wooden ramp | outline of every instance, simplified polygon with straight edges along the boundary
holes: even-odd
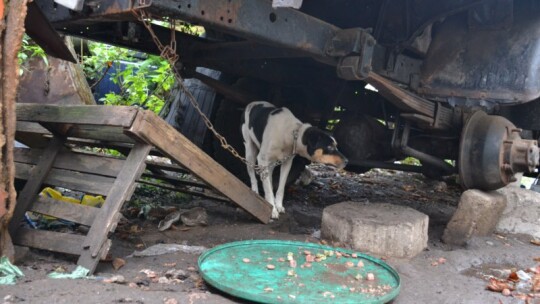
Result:
[[[17,128],[16,139],[31,148],[18,148],[15,154],[17,178],[27,180],[23,189],[18,195],[16,209],[9,228],[16,244],[58,252],[79,255],[78,264],[93,272],[100,259],[106,256],[111,244],[107,234],[115,230],[119,217],[119,212],[124,202],[130,199],[137,182],[144,182],[140,177],[146,175],[174,182],[176,178],[163,172],[168,171],[189,172],[264,223],[269,223],[271,214],[271,205],[258,195],[173,128],[152,112],[130,107],[96,106],[61,106],[30,104],[17,104]],[[75,222],[90,227],[87,235],[81,235],[31,229],[20,227],[26,211],[32,211]],[[104,205],[100,208],[69,203],[39,196],[40,192],[45,185],[56,186],[95,195],[102,195],[106,197]],[[106,147],[115,149],[128,156],[124,158],[107,157],[77,150],[76,147]],[[163,155],[171,159],[176,165],[157,164],[146,159],[150,153]],[[176,180],[181,184],[205,187],[202,182]]]

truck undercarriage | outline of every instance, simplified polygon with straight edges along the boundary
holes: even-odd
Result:
[[[450,0],[439,1],[419,0],[305,0],[300,9],[272,7],[271,0],[86,0],[80,11],[71,10],[50,0],[37,0],[32,4],[26,22],[29,34],[52,55],[70,60],[55,32],[158,54],[156,39],[166,45],[176,41],[177,66],[184,78],[197,79],[215,94],[205,96],[206,112],[218,129],[238,150],[243,151],[238,125],[242,106],[253,100],[262,99],[291,109],[300,119],[322,127],[330,125],[341,149],[350,159],[349,169],[357,172],[376,167],[419,171],[433,177],[459,173],[464,188],[496,189],[514,181],[514,173],[536,170],[539,156],[537,140],[540,134],[540,76],[540,3],[533,0]],[[178,20],[205,27],[205,37],[199,37],[153,24],[154,37],[144,26],[138,17],[141,11],[157,20]],[[237,175],[246,170],[215,143],[204,148]],[[208,131],[203,124],[184,134],[203,147]],[[178,129],[194,122],[177,113],[176,108],[190,112],[189,106],[177,106],[171,112]],[[416,157],[422,164],[421,168],[393,163],[407,156]]]

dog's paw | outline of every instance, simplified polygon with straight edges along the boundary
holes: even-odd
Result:
[[[282,206],[277,206],[276,208],[279,213],[285,213],[285,208]]]
[[[272,211],[272,219],[279,219],[279,214],[278,210],[274,207]]]

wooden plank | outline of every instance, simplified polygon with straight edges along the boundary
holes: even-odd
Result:
[[[104,155],[85,153],[72,152],[64,150],[59,153],[53,165],[54,169],[62,169],[80,172],[111,177],[116,177],[120,171],[123,165],[125,160],[120,158]],[[143,176],[166,181],[172,184],[183,184],[197,187],[208,188],[208,185],[197,181],[193,181],[158,172],[144,173]],[[43,152],[39,149],[15,148],[15,160],[17,163],[32,164],[36,164],[36,161]],[[159,166],[152,166],[157,168]],[[165,166],[163,168],[169,168]]]
[[[136,143],[127,158],[122,169],[118,175],[107,197],[104,205],[93,223],[83,244],[83,250],[77,264],[86,267],[92,274],[97,264],[99,259],[97,258],[103,245],[107,239],[107,235],[116,225],[116,216],[125,200],[132,194],[135,187],[135,182],[141,175],[145,168],[145,161],[152,147],[148,144]]]
[[[120,171],[125,161],[124,159],[104,155],[80,153],[65,150],[60,151],[53,165],[53,168],[58,169],[62,169],[105,176],[110,177],[116,177]],[[36,157],[40,156],[43,150],[35,149],[16,148],[14,154],[15,162],[29,164],[35,164]]]
[[[270,221],[272,208],[270,204],[254,192],[238,179],[173,128],[153,113],[149,111],[145,111],[140,113],[128,132],[153,145],[170,158],[184,166],[201,179],[223,194],[265,224]]]
[[[22,191],[18,194],[16,207],[9,225],[9,231],[11,235],[15,234],[26,211],[30,209],[31,205],[36,198],[41,190],[42,185],[51,169],[57,154],[63,146],[64,139],[54,136],[53,138],[45,150],[38,163],[32,170],[27,173],[29,177]]]
[[[30,121],[42,123],[77,124],[99,125],[130,127],[138,111],[136,107],[120,106],[99,106],[77,105],[54,105],[32,104],[24,104],[18,103],[16,111],[17,115],[17,120],[22,121]]]
[[[64,233],[42,230],[24,228],[20,228],[14,238],[14,243],[18,245],[51,251],[74,255],[80,255],[81,251],[80,245],[84,240],[85,236],[81,235]]]
[[[56,217],[87,226],[91,226],[99,210],[99,208],[78,204],[71,203],[58,200],[48,197],[40,196],[30,210],[38,213]],[[76,247],[80,247],[80,243],[79,245]]]
[[[68,170],[56,169],[53,168],[47,177],[43,182],[43,185],[54,186],[60,186],[69,189],[83,192],[91,194],[101,195],[105,196],[109,193],[115,178],[82,173]],[[27,164],[15,163],[16,171],[16,178],[21,179],[28,180],[31,175],[31,171],[35,166]]]
[[[17,132],[32,133],[42,134],[43,135],[48,134],[52,134],[45,128],[38,123],[29,121],[17,121],[16,124],[16,128]]]
[[[171,164],[163,163],[152,161],[147,161],[146,163],[148,168],[152,168],[154,167],[158,169],[175,172],[187,174],[191,173],[183,167],[175,164]]]
[[[16,121],[16,130],[15,139],[29,147],[42,148],[46,147],[52,135],[50,132],[37,123],[31,122],[26,122]],[[49,134],[49,138],[44,137]]]
[[[30,229],[22,227],[18,230],[13,242],[18,245],[56,252],[65,253],[63,254],[80,255],[81,253],[81,245],[85,238],[85,236],[76,234],[64,233],[44,230]],[[105,259],[111,245],[111,241],[107,239],[100,251],[99,258]]]
[[[120,126],[91,125],[83,124],[68,124],[46,123],[42,125],[53,133],[60,134],[66,137],[73,138],[89,139],[98,140],[106,142],[125,143],[134,143],[133,139],[123,133],[124,127]]]

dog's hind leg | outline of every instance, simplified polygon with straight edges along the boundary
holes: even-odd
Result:
[[[288,175],[292,166],[293,160],[294,159],[289,159],[281,165],[280,171],[280,175],[278,187],[276,194],[275,201],[276,208],[279,213],[283,213],[285,212],[285,208],[283,207],[283,203],[285,187]]]
[[[279,213],[276,208],[275,201],[274,193],[273,192],[272,181],[273,167],[271,167],[267,169],[267,174],[262,179],[262,183],[265,194],[265,198],[272,206],[273,207],[272,212],[272,219],[278,219],[279,217]],[[267,162],[260,162],[258,163],[259,165],[268,166]]]

